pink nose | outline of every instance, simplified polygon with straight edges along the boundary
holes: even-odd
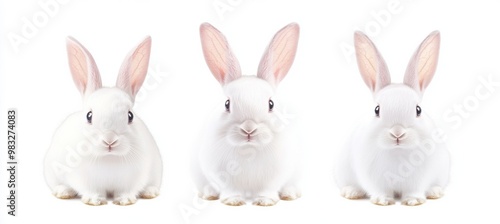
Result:
[[[114,146],[118,140],[118,137],[114,132],[110,131],[106,131],[108,132],[104,132],[101,139],[104,144],[109,147]]]
[[[256,129],[248,129],[240,128],[244,133],[249,134],[253,134],[251,133],[255,132]]]
[[[255,132],[257,128],[257,124],[255,122],[246,120],[248,121],[243,122],[239,127],[245,134],[251,134]]]
[[[399,125],[395,125],[397,126],[393,126],[389,131],[390,135],[395,138],[398,139],[400,139],[404,137],[406,133],[406,130],[404,129],[405,128]]]

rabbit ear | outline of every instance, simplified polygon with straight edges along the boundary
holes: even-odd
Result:
[[[151,37],[147,36],[144,40],[127,55],[123,62],[117,79],[116,86],[127,92],[130,96],[134,99],[145,79],[148,69],[150,55],[151,49]]]
[[[223,34],[209,23],[203,23],[200,27],[200,34],[203,52],[206,62],[211,72],[221,85],[224,85],[242,76],[240,66],[238,61],[231,50],[229,45],[226,39]]]
[[[272,85],[277,86],[282,79],[286,76],[293,63],[297,48],[300,30],[299,25],[295,23],[291,23],[280,30],[276,33],[268,47],[265,52],[260,62],[258,70],[257,76],[266,80],[272,84]]]
[[[84,46],[80,44],[77,40],[70,36],[69,35],[66,39],[67,52],[68,56],[70,70],[75,84],[83,97],[87,96],[96,90],[102,87],[101,79],[99,71],[94,60],[92,56]]]
[[[404,83],[405,84],[413,88],[417,91],[422,94],[431,81],[435,73],[437,66],[439,53],[440,41],[440,35],[439,31],[435,31],[430,34],[427,37],[420,45],[418,49],[417,49],[409,63],[405,74]]]
[[[371,40],[363,33],[357,30],[354,35],[355,47],[357,61],[360,72],[365,83],[374,94],[384,87],[390,84],[391,80],[390,75],[385,62],[381,55]]]

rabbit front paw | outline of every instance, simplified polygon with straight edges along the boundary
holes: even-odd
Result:
[[[360,199],[364,198],[366,194],[364,191],[355,187],[350,186],[346,186],[341,189],[341,196],[351,200]]]
[[[253,205],[260,206],[271,206],[275,205],[278,201],[279,200],[267,197],[258,197],[253,201]]]
[[[422,204],[426,202],[426,199],[422,197],[417,197],[407,196],[409,197],[405,197],[401,202],[402,205],[411,206],[417,206]]]
[[[122,194],[124,195],[119,195],[119,196],[114,198],[113,202],[114,204],[123,206],[135,204],[137,201],[137,199],[135,195],[133,194]]]
[[[215,188],[210,185],[206,185],[198,194],[199,197],[205,200],[218,200],[219,198],[219,193]]]
[[[374,204],[383,206],[394,205],[395,203],[395,202],[394,198],[388,197],[384,195],[379,195],[381,196],[371,196],[370,201]]]
[[[106,198],[98,195],[82,195],[81,200],[84,203],[88,205],[94,206],[98,206],[107,204],[107,202]]]
[[[240,196],[230,196],[232,197],[223,198],[221,202],[227,205],[232,206],[241,206],[246,204],[244,198],[243,198]]]

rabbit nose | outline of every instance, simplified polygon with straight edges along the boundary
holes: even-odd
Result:
[[[395,125],[397,126],[393,126],[389,131],[390,135],[395,138],[400,139],[404,137],[406,133],[405,129],[403,129],[405,128],[399,125]]]
[[[246,120],[248,121],[243,122],[239,127],[245,134],[250,134],[256,131],[257,127],[256,123],[252,121]]]
[[[118,137],[114,132],[110,131],[107,131],[103,133],[102,137],[102,141],[108,146],[112,146],[113,144],[117,142],[118,138]]]

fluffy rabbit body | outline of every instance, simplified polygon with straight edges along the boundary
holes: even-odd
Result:
[[[395,203],[395,198],[400,198],[403,205],[420,205],[428,199],[440,198],[443,194],[443,189],[448,185],[450,161],[449,154],[441,136],[431,120],[420,106],[423,93],[433,77],[437,65],[440,41],[440,32],[434,31],[421,44],[413,56],[409,64],[402,84],[391,84],[391,79],[385,61],[369,38],[361,32],[356,32],[354,36],[357,61],[362,78],[373,94],[376,105],[374,116],[356,130],[347,146],[342,152],[337,164],[336,175],[337,184],[341,190],[341,195],[349,199],[356,199],[369,196],[372,203],[379,205],[390,205]]]
[[[277,86],[287,73],[291,66],[296,52],[299,34],[299,28],[297,24],[290,24],[279,31],[273,38],[261,60],[257,76],[242,76],[239,64],[222,33],[208,23],[201,25],[200,32],[205,59],[212,73],[222,86],[224,94],[227,98],[224,106],[221,101],[220,108],[207,127],[201,146],[194,156],[193,168],[195,181],[200,197],[209,200],[221,199],[222,203],[234,206],[244,205],[246,200],[251,200],[254,205],[265,206],[273,205],[280,200],[293,200],[300,196],[296,181],[298,153],[297,145],[290,137],[290,127],[282,125],[278,116],[280,104],[277,99],[273,98]]]
[[[162,163],[159,151],[154,139],[148,129],[139,117],[133,112],[134,99],[146,76],[151,46],[151,37],[147,38],[130,52],[123,63],[115,87],[102,87],[100,75],[92,55],[75,39],[68,37],[67,46],[70,68],[75,83],[83,98],[83,109],[67,117],[57,130],[45,158],[44,169],[46,181],[55,196],[62,199],[72,198],[80,195],[83,202],[90,205],[102,205],[107,203],[106,197],[112,194],[114,203],[120,205],[135,204],[138,195],[143,198],[153,198],[158,195],[162,177]]]

